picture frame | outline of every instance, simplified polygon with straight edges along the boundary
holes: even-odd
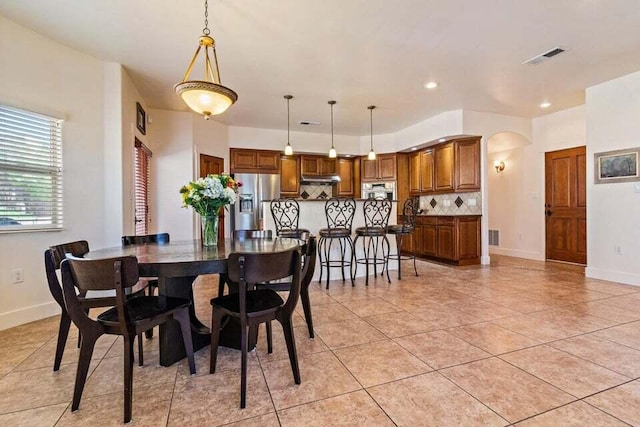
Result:
[[[136,102],[136,108],[137,112],[136,117],[136,126],[139,131],[144,135],[146,135],[146,113],[142,107],[140,103]]]
[[[640,147],[597,153],[594,154],[594,184],[615,183],[640,181],[640,171],[639,167],[640,155]]]

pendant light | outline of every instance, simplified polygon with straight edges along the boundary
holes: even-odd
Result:
[[[376,107],[373,105],[367,107],[370,111],[370,151],[368,154],[368,160],[375,160],[376,158],[376,154],[373,148],[373,111]]]
[[[210,32],[208,25],[208,1],[205,0],[205,26],[203,30],[203,34],[199,39],[199,44],[191,61],[188,66],[184,76],[183,81],[173,86],[176,92],[191,110],[203,115],[207,121],[211,115],[217,115],[222,113],[228,109],[231,105],[237,101],[238,96],[233,90],[221,84],[220,74],[217,57],[214,39],[209,36]],[[205,66],[204,80],[188,80],[199,53],[204,46]],[[211,49],[215,66],[215,73],[211,63],[209,49]]]
[[[284,153],[285,155],[289,156],[293,155],[293,149],[290,143],[290,118],[289,101],[294,97],[291,95],[285,95],[284,97],[287,101],[287,145],[285,146]]]
[[[333,119],[333,107],[336,103],[336,101],[332,100],[327,102],[330,106],[331,112],[331,147],[329,151],[328,157],[331,158],[336,158],[337,156],[337,152],[334,146],[334,140]]]

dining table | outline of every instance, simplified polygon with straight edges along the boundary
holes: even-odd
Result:
[[[195,316],[193,284],[197,276],[207,274],[220,274],[220,280],[225,280],[225,276],[229,254],[236,252],[243,253],[273,253],[289,251],[301,246],[301,241],[297,239],[282,238],[266,239],[227,239],[215,246],[204,247],[200,240],[172,241],[162,244],[153,243],[122,246],[93,250],[83,256],[88,259],[100,259],[129,256],[135,256],[138,261],[140,277],[158,278],[158,295],[188,299],[191,303],[189,311],[194,352],[210,344],[211,330]],[[159,340],[160,362],[161,366],[169,366],[186,356],[178,321],[171,320],[159,326]],[[240,327],[231,319],[225,322],[221,334],[220,345],[239,348]],[[249,348],[254,347],[258,331],[254,331]]]

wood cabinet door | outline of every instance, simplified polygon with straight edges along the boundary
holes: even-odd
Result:
[[[324,158],[321,157],[319,160],[319,166],[320,174],[323,175],[335,175],[337,171],[336,170],[336,159]]]
[[[217,157],[201,154],[200,155],[200,177],[205,177],[210,174],[214,174],[218,175],[224,173],[224,159]],[[219,227],[218,238],[218,246],[223,245],[224,248],[225,232],[224,233],[225,228],[224,224],[226,209],[220,209],[218,216],[219,220],[218,227]]]
[[[461,217],[457,219],[458,247],[458,260],[479,258],[480,254],[480,217]]]
[[[300,165],[298,157],[284,156],[280,160],[281,169],[280,192],[282,197],[298,197],[300,192]]]
[[[436,226],[430,225],[423,226],[422,241],[423,242],[422,253],[429,256],[437,256],[437,243]]]
[[[454,156],[453,143],[448,143],[435,147],[434,157],[435,171],[435,190],[438,191],[454,190]]]
[[[231,172],[235,172],[236,170],[247,169],[257,169],[257,152],[253,150],[235,150],[231,149],[231,164],[230,166]]]
[[[414,230],[414,254],[419,255],[424,255],[424,225],[417,224]]]
[[[434,154],[432,149],[424,151],[420,153],[420,180],[420,192],[434,192]]]
[[[373,181],[377,180],[377,164],[378,166],[377,160],[368,160],[365,156],[362,159],[362,181]]]
[[[436,250],[436,256],[441,258],[453,260],[458,259],[456,258],[455,243],[455,226],[436,226],[437,241]]]
[[[261,171],[265,172],[270,171],[279,172],[280,166],[280,153],[276,152],[262,152],[258,151],[256,158],[257,168]]]
[[[338,196],[354,196],[354,162],[350,159],[338,159],[337,164],[337,172],[341,180],[337,185],[336,190]]]
[[[472,139],[468,140],[457,141],[454,143],[455,149],[455,191],[480,191],[480,139]]]
[[[319,162],[319,158],[311,156],[302,156],[301,161],[302,175],[320,175]]]
[[[378,165],[377,178],[383,180],[387,180],[392,181],[396,179],[396,154],[382,154],[377,156]]]
[[[409,157],[409,191],[411,195],[420,193],[420,176],[421,172],[420,165],[420,153],[416,152],[417,153],[412,153]]]

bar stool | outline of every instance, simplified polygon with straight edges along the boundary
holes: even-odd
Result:
[[[353,278],[357,273],[358,264],[366,264],[366,272],[365,285],[368,286],[369,274],[369,264],[373,264],[374,272],[374,276],[377,276],[377,265],[382,264],[381,277],[384,273],[390,250],[390,245],[386,236],[386,232],[392,207],[391,201],[387,199],[366,199],[363,205],[363,210],[365,222],[365,226],[356,228],[356,237],[354,243],[354,248],[357,247],[358,240],[362,237],[362,242],[364,257],[358,258],[354,252],[355,269],[352,274]],[[388,268],[386,268],[388,282],[390,283]],[[378,256],[381,248],[381,257]]]
[[[395,225],[391,225],[387,227],[387,234],[396,235],[396,254],[389,254],[387,257],[387,268],[388,266],[388,260],[398,260],[398,279],[401,280],[401,261],[413,259],[415,275],[418,276],[415,259],[415,251],[409,256],[401,254],[402,240],[404,236],[408,236],[414,239],[414,246],[415,244],[414,232],[416,223],[416,217],[419,206],[419,201],[417,197],[415,198],[410,198],[405,201],[403,206],[402,223]]]
[[[276,227],[276,235],[285,238],[296,238],[303,233],[309,233],[309,230],[298,228],[300,210],[298,202],[294,199],[288,198],[280,198],[271,201],[270,206],[271,213]]]
[[[353,241],[351,237],[353,219],[355,215],[356,205],[354,198],[331,198],[325,204],[325,215],[327,223],[327,228],[324,228],[319,231],[318,252],[320,271],[318,282],[321,284],[324,266],[327,270],[326,289],[329,289],[330,274],[331,268],[341,268],[342,276],[343,283],[346,279],[344,272],[345,267],[351,268],[354,251]],[[336,239],[340,246],[340,259],[334,260],[330,258],[331,245]],[[350,248],[351,253],[349,259],[345,258],[347,246]],[[350,277],[353,287],[355,284],[353,274]]]

